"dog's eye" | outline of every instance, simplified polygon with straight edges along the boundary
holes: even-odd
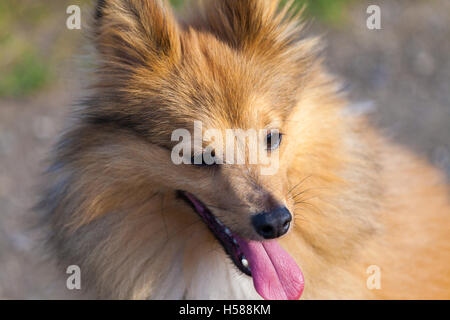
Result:
[[[275,150],[279,148],[282,138],[282,134],[280,133],[275,134],[269,133],[266,137],[266,144],[267,150]]]

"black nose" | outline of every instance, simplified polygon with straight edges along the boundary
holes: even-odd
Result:
[[[266,239],[273,239],[281,236],[285,234],[288,230],[292,219],[291,215],[289,211],[286,207],[280,207],[269,212],[263,212],[256,215],[252,217],[252,223],[257,233]]]

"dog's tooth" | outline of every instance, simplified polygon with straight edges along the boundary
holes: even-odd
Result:
[[[244,267],[248,268],[249,266],[248,260],[243,256],[241,259],[241,262]]]
[[[231,236],[231,231],[227,228],[225,228],[225,233],[230,236]]]

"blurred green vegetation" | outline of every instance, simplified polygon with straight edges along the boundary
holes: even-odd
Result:
[[[49,77],[49,71],[46,65],[39,55],[39,53],[30,41],[23,31],[36,24],[41,23],[41,20],[43,12],[41,7],[32,4],[29,8],[24,8],[10,0],[2,0],[0,3],[0,46],[2,53],[2,59],[0,59],[0,96],[17,96],[29,94],[43,86]],[[17,21],[25,15],[29,18],[24,21]]]
[[[82,7],[89,7],[94,0],[61,0],[55,1],[33,0],[0,0],[0,97],[18,97],[30,95],[56,82],[61,71],[61,65],[71,60],[80,43],[82,33],[75,30],[69,30],[65,28],[65,22],[67,18],[66,9],[68,5],[77,4]],[[344,5],[353,0],[295,0],[295,4],[299,7],[306,4],[308,17],[316,17],[319,21],[330,24],[336,24],[343,20]],[[189,0],[170,0],[175,7],[180,8]]]
[[[59,67],[66,61],[71,59],[77,45],[76,39],[81,38],[79,32],[73,32],[65,29],[66,9],[71,2],[82,4],[88,3],[88,0],[74,1],[60,0],[62,1],[24,0],[19,1],[13,0],[0,0],[0,50],[1,54],[0,65],[0,97],[10,97],[15,98],[30,95],[44,88],[48,85],[56,83],[57,75],[60,71]]]
[[[27,95],[44,86],[49,78],[50,71],[47,65],[42,60],[35,51],[31,49],[27,49],[18,55],[0,79],[0,96],[10,96],[15,97],[23,95]]]
[[[317,18],[318,19],[325,23],[334,24],[341,22],[344,17],[345,8],[351,0],[295,0],[295,4],[300,7],[306,4],[306,12],[309,17]],[[286,0],[282,1],[286,3]]]

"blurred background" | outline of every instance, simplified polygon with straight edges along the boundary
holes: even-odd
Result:
[[[0,299],[71,298],[63,281],[53,281],[53,276],[61,272],[41,259],[42,254],[33,248],[38,234],[29,227],[33,212],[29,209],[34,205],[46,154],[64,125],[73,102],[82,97],[86,76],[81,70],[89,67],[89,50],[84,37],[85,26],[80,30],[66,29],[66,10],[69,5],[79,5],[82,9],[82,24],[88,22],[94,0],[0,0]],[[450,178],[450,1],[446,0],[357,0],[297,0],[298,4],[307,3],[307,15],[312,21],[308,30],[309,34],[322,35],[328,45],[325,49],[326,62],[330,70],[342,79],[354,110],[368,114],[372,121],[389,136],[427,158],[434,165],[441,168]],[[381,7],[381,30],[370,30],[366,27],[367,7],[373,4]],[[185,0],[171,0],[182,15]]]

